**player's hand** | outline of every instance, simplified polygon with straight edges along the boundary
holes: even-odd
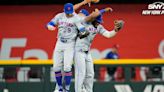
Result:
[[[112,12],[114,10],[110,7],[106,7],[108,8],[105,8],[105,12]]]
[[[124,21],[122,20],[115,20],[114,23],[114,27],[115,25],[114,29],[116,32],[120,31],[121,28],[122,30],[124,23]]]
[[[90,8],[92,0],[85,0],[83,1],[85,6],[85,4],[88,4]]]
[[[91,3],[93,1],[91,0],[84,0],[85,3],[88,4],[86,3]]]
[[[93,4],[94,3],[97,3],[101,0],[91,0]]]
[[[53,31],[57,28],[51,25],[47,25],[47,29],[51,31]]]

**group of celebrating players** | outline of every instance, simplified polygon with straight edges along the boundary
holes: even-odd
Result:
[[[121,20],[115,20],[114,22],[115,28],[111,31],[109,31],[102,26],[103,21],[102,17],[105,12],[109,12],[112,11],[112,8],[106,8],[101,10],[95,9],[90,15],[89,12],[85,9],[81,9],[79,13],[75,13],[75,11],[81,7],[81,6],[92,3],[92,0],[85,0],[80,3],[74,5],[70,3],[66,3],[64,6],[64,12],[57,14],[47,25],[48,30],[55,30],[56,26],[58,28],[58,32],[56,46],[54,50],[53,59],[54,63],[53,64],[53,69],[55,73],[56,85],[56,92],[70,92],[70,87],[72,75],[72,64],[74,64],[75,70],[75,92],[83,92],[84,90],[87,92],[93,92],[94,72],[93,61],[89,50],[91,45],[94,38],[98,33],[107,38],[110,38],[116,35],[119,30],[123,27],[124,22]],[[65,84],[63,87],[63,83]]]

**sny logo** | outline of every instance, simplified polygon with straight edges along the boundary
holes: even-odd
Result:
[[[153,3],[148,5],[148,10],[144,10],[142,11],[142,15],[160,15],[164,14],[164,3],[162,2],[155,2]]]
[[[164,9],[164,3],[162,2],[153,2],[155,3],[151,4],[148,5],[148,9]]]

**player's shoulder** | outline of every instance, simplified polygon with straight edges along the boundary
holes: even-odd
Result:
[[[82,20],[79,15],[75,14],[73,18],[71,19],[75,22],[80,22]]]
[[[73,15],[76,15],[74,16],[79,15],[75,12],[73,12]]]
[[[78,15],[77,16],[78,21],[82,22],[83,23],[87,23],[85,21],[85,17]]]
[[[79,15],[75,13],[73,17],[73,18],[77,20],[78,19],[80,19],[80,16]]]
[[[54,17],[60,18],[58,17],[63,17],[64,16],[64,12],[62,13],[55,14],[57,15]]]

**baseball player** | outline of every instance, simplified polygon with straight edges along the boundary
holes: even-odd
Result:
[[[85,32],[85,27],[81,24],[79,16],[78,16],[74,13],[74,9],[72,4],[68,3],[64,5],[64,13],[60,13],[53,18],[47,25],[47,28],[50,30],[55,30],[55,27],[53,26],[58,26],[58,30],[59,30],[58,34],[58,38],[54,52],[55,53],[53,58],[55,62],[53,66],[55,73],[57,84],[59,91],[60,92],[64,91],[63,90],[62,81],[62,75],[61,71],[63,67],[65,78],[64,76],[65,84],[65,88],[66,92],[68,92],[70,87],[71,78],[72,74],[71,69],[73,60],[74,50],[75,41],[77,36],[77,33],[82,39],[83,35],[88,35],[86,31]],[[96,17],[100,14],[99,11],[95,11],[97,12],[94,12],[84,19],[85,21],[89,21]],[[80,32],[78,34],[77,28]]]
[[[78,33],[78,29],[81,33],[84,33],[85,32],[85,28],[79,21],[78,23],[79,18],[78,17],[74,12],[73,4],[69,3],[68,3],[64,5],[64,12],[62,13],[57,14],[47,25],[48,30],[55,30],[55,27],[53,26],[57,26],[58,28],[58,33],[56,45],[54,52],[53,59],[53,61],[56,61],[53,63],[53,67],[55,72],[56,81],[59,88],[59,92],[63,92],[62,75],[61,71],[63,67],[64,73],[65,91],[68,92],[69,92],[71,80],[72,73],[71,71],[73,59],[74,53],[74,49],[76,38]]]
[[[64,89],[61,87],[60,86],[62,79],[61,74],[62,76],[61,72],[62,67],[60,64],[60,69],[59,70],[61,71],[58,72],[55,72],[55,74],[57,77],[59,73],[60,75],[60,84],[58,84],[58,81],[56,77],[57,83],[57,84],[54,92],[61,92],[59,91]],[[94,20],[92,19],[94,19],[99,15],[101,14],[99,13],[101,12],[97,11],[92,13],[83,20],[87,22]],[[54,26],[54,22],[52,22],[56,19],[52,19],[52,21],[48,23],[47,28],[48,26],[49,30],[54,30],[55,29]],[[57,63],[57,60],[60,60],[56,58],[58,57],[59,58],[61,57],[57,56],[59,54],[56,55],[57,52],[56,51],[59,50],[60,45],[59,47],[57,44],[56,49],[55,47],[55,53],[54,58]],[[77,35],[81,38],[82,38],[86,36],[87,35],[89,34],[83,32],[79,32],[81,33]],[[81,1],[80,5],[84,5],[88,3],[89,2],[91,1],[86,1],[86,0],[82,2]],[[75,5],[74,8],[77,9],[77,6],[79,5]],[[60,28],[59,24],[57,24],[60,31],[61,26]],[[58,64],[54,64],[54,65],[55,68],[56,66],[55,65],[59,65]],[[58,48],[57,50],[57,46],[58,46]],[[64,48],[63,45],[62,48]],[[56,71],[56,68],[54,70]],[[60,19],[62,19],[61,17]],[[58,41],[56,42],[58,43]],[[63,58],[65,58],[64,56]],[[68,63],[68,60],[67,61]]]
[[[78,38],[77,37],[75,48],[75,92],[82,92],[83,85],[87,92],[93,92],[93,86],[94,72],[93,61],[90,52],[89,52],[91,44],[94,38],[98,33],[105,37],[110,38],[116,35],[118,31],[122,28],[123,24],[123,21],[119,20],[116,20],[115,22],[115,26],[114,30],[110,31],[106,30],[102,25],[99,25],[103,22],[102,19],[102,15],[101,15],[97,17],[96,20],[91,23],[85,23],[86,30],[90,33],[87,37],[82,39]],[[87,14],[82,12],[81,17],[83,17],[87,16]],[[107,11],[104,9],[102,10],[100,10],[102,14]]]

